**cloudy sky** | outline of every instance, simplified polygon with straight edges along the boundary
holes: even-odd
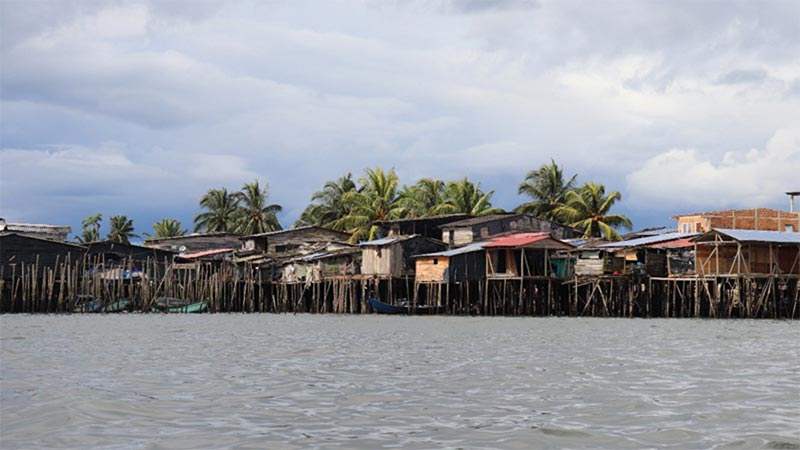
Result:
[[[510,209],[524,200],[515,192],[526,173],[553,158],[582,181],[597,181],[624,194],[617,211],[629,214],[637,227],[671,224],[670,214],[727,207],[789,207],[784,191],[800,189],[800,1],[548,1],[544,0],[308,1],[182,1],[0,0],[0,72],[0,216],[7,220],[65,224],[78,231],[81,218],[94,213],[129,215],[140,233],[161,217],[175,217],[190,225],[200,197],[210,187],[237,188],[254,178],[270,184],[271,200],[283,205],[282,224],[289,227],[324,181],[368,167],[394,167],[405,184],[423,177],[450,179],[466,175],[495,192],[494,205]]]

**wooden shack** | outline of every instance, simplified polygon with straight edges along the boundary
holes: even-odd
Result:
[[[610,262],[610,267],[603,266],[603,273],[608,273],[607,269],[611,269],[611,273],[626,274],[644,274],[657,277],[663,277],[669,274],[668,254],[667,245],[679,241],[684,241],[695,235],[691,233],[668,232],[660,234],[607,243],[599,245],[599,249],[605,252],[604,262]],[[682,247],[673,247],[674,250]],[[618,267],[621,261],[622,267]]]
[[[444,250],[446,246],[440,241],[416,235],[410,236],[393,236],[365,242],[359,244],[362,250],[362,261],[361,274],[381,278],[396,278],[413,276],[416,268],[414,256]]]
[[[260,252],[270,254],[275,254],[292,252],[313,246],[317,244],[325,244],[333,242],[341,243],[345,242],[350,238],[350,234],[317,226],[302,227],[257,234],[241,237],[242,245],[242,250],[249,252]]]
[[[21,274],[23,266],[32,267],[38,267],[39,272],[44,268],[54,269],[59,265],[68,262],[75,263],[84,257],[87,249],[83,246],[34,237],[21,235],[14,233],[0,233],[0,268],[3,279],[10,279],[14,273]]]
[[[389,236],[408,235],[418,235],[438,240],[443,235],[440,227],[454,222],[466,219],[472,217],[466,214],[449,214],[447,215],[441,215],[417,218],[407,218],[391,220],[376,221],[375,224],[381,228],[381,235]]]
[[[550,264],[550,254],[559,251],[573,249],[571,245],[557,239],[547,232],[538,233],[518,233],[493,239],[482,246],[486,252],[486,278],[493,278],[555,277],[556,271]]]
[[[800,275],[800,232],[788,232],[749,230],[716,229],[694,238],[696,259],[695,264],[697,275],[777,275],[781,274]]]
[[[145,247],[158,249],[183,254],[188,254],[212,250],[227,249],[239,249],[242,244],[240,240],[241,236],[236,234],[224,232],[217,232],[215,233],[199,233],[181,236],[165,238],[149,239],[145,240],[143,244]]]
[[[574,229],[527,214],[494,214],[485,216],[471,218],[454,222],[441,226],[442,234],[442,240],[450,246],[455,247],[466,245],[473,242],[486,240],[494,236],[511,233],[530,232],[545,232],[557,239],[568,239],[578,237],[581,233]]]
[[[140,268],[149,261],[155,262],[163,264],[172,262],[174,252],[148,247],[105,240],[90,243],[85,245],[88,255],[97,261],[101,260],[107,264],[124,264],[131,262],[135,267]]]
[[[486,273],[486,259],[482,241],[446,251],[418,255],[415,259],[416,263],[415,277],[417,282],[428,283],[439,283],[477,281],[482,280]]]

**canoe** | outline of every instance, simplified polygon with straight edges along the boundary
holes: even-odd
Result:
[[[189,303],[184,300],[173,298],[161,297],[156,299],[156,303],[151,308],[151,312],[176,313],[202,313],[208,311],[208,302],[204,301]]]
[[[444,312],[444,307],[440,307],[425,305],[417,305],[415,306],[406,304],[398,305],[390,305],[382,302],[374,298],[370,298],[369,300],[373,310],[380,314],[407,314],[405,315],[413,314],[418,315],[439,314]]]
[[[112,313],[121,312],[127,310],[130,301],[126,299],[118,299],[118,300],[107,305],[102,308],[102,312],[108,313]]]

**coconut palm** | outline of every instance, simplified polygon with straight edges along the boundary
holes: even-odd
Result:
[[[215,188],[208,191],[201,199],[199,205],[206,210],[197,214],[194,216],[195,232],[231,232],[236,228],[239,198],[235,193],[229,193],[226,188]]]
[[[614,191],[606,195],[605,188],[602,184],[589,182],[577,189],[570,191],[566,194],[566,204],[557,208],[555,212],[558,216],[563,218],[570,226],[584,231],[584,237],[602,237],[608,240],[621,240],[620,234],[614,229],[621,227],[628,230],[632,230],[632,224],[629,218],[623,215],[609,214],[611,207],[622,198],[620,192]]]
[[[76,236],[76,240],[81,243],[85,243],[94,242],[100,240],[99,231],[102,219],[102,213],[98,213],[87,217],[82,221],[82,235]]]
[[[143,234],[149,239],[151,238],[156,239],[172,237],[183,236],[187,234],[187,230],[182,228],[181,227],[181,222],[174,219],[163,218],[160,221],[153,224],[154,235],[146,233]]]
[[[110,230],[107,236],[108,240],[119,243],[130,244],[130,238],[138,238],[139,236],[134,233],[134,228],[132,219],[128,219],[125,215],[115,215],[110,217],[109,222]]]
[[[518,193],[531,197],[533,201],[525,203],[517,207],[514,211],[525,213],[529,213],[550,221],[559,221],[555,211],[565,204],[567,192],[574,189],[577,175],[573,175],[570,179],[565,182],[562,168],[551,159],[551,163],[542,165],[539,169],[530,171],[523,182],[518,186]]]
[[[393,168],[388,172],[384,172],[381,168],[365,169],[365,176],[359,179],[360,186],[358,190],[346,192],[342,197],[342,201],[348,212],[345,216],[335,221],[334,225],[338,229],[344,230],[352,234],[350,241],[355,242],[367,239],[374,239],[377,235],[379,228],[375,223],[376,221],[393,219],[401,217],[403,208],[399,204],[399,198],[397,194],[399,180]]]
[[[446,185],[442,180],[427,178],[421,178],[415,185],[408,187],[404,187],[398,194],[400,198],[399,202],[405,210],[406,215],[410,217],[424,217],[436,215],[441,213],[442,206],[445,202],[446,190]]]
[[[465,177],[459,181],[449,181],[446,186],[445,202],[436,210],[441,214],[466,214],[474,216],[480,216],[490,214],[502,213],[503,209],[492,206],[490,201],[494,191],[484,192],[480,189],[480,183],[474,184]]]
[[[235,231],[244,235],[263,233],[271,231],[281,230],[282,228],[277,218],[277,213],[283,210],[279,204],[273,204],[267,205],[266,202],[269,195],[268,186],[260,187],[258,180],[249,183],[245,183],[241,190],[233,195],[238,199],[239,205],[238,221]]]
[[[307,226],[311,225],[329,228],[334,228],[337,221],[349,213],[342,199],[345,193],[357,190],[356,184],[352,179],[352,174],[348,173],[334,181],[329,180],[325,184],[322,190],[314,193],[311,198],[312,203],[307,206],[294,226]]]

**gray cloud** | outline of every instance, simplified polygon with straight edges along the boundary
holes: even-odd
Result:
[[[624,191],[628,173],[645,173],[669,149],[697,148],[696,161],[718,161],[729,151],[760,147],[779,130],[792,126],[800,108],[797,84],[800,75],[796,3],[708,2],[413,2],[360,4],[351,2],[114,2],[3,2],[0,107],[3,111],[0,189],[3,215],[23,220],[75,222],[96,210],[127,209],[143,223],[173,214],[189,221],[203,190],[220,184],[234,189],[255,176],[271,184],[272,199],[286,206],[283,221],[289,225],[324,181],[371,166],[395,167],[408,184],[423,176],[454,178],[465,174],[495,190],[498,204],[511,209],[519,200],[515,188],[526,172],[553,157],[586,180],[594,179]],[[658,195],[645,191],[626,197],[647,213],[642,222],[662,221],[670,212],[647,206]],[[736,170],[759,171],[764,165],[745,164]]]

